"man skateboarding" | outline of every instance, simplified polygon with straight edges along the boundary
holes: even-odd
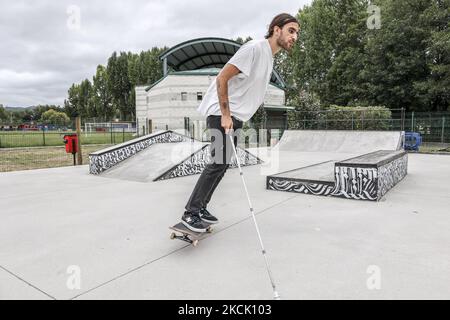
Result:
[[[201,174],[185,207],[186,210],[180,221],[189,229],[196,232],[205,232],[210,224],[218,223],[218,219],[211,214],[206,208],[214,191],[224,175],[230,163],[232,150],[230,139],[226,136],[230,130],[236,130],[241,129],[244,121],[248,121],[263,103],[265,95],[271,76],[273,68],[273,57],[282,49],[290,51],[298,37],[299,25],[297,19],[285,12],[274,17],[263,40],[252,40],[242,45],[239,49],[223,68],[209,87],[198,109],[202,114],[206,116],[207,128],[212,132],[211,137],[211,161]],[[236,147],[237,143],[236,136],[233,141]]]

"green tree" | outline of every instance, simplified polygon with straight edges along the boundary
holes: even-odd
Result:
[[[131,115],[131,119],[134,119],[134,115],[135,111],[132,107],[130,103],[130,93],[132,86],[128,74],[128,55],[122,51],[118,57],[115,51],[112,56],[109,58],[107,67],[108,81],[108,88],[111,94],[114,106],[120,111],[121,117],[122,119],[126,119],[127,115]]]
[[[333,7],[333,3],[327,0],[315,0],[310,6],[306,6],[300,10],[297,17],[300,22],[299,38],[297,45],[293,48],[293,52],[296,62],[294,71],[298,88],[297,92],[305,91],[317,93],[320,98],[324,98],[327,91],[327,84],[326,79],[328,71],[331,67],[336,54],[337,29],[335,29],[337,17]]]
[[[69,117],[74,117],[79,114],[84,117],[101,117],[107,121],[112,117],[119,117],[125,119],[135,119],[135,96],[134,87],[137,85],[145,85],[154,83],[162,77],[162,63],[159,59],[159,55],[168,48],[167,47],[161,48],[153,47],[151,50],[143,51],[139,54],[121,52],[119,57],[115,51],[108,60],[107,67],[99,66],[93,79],[92,84],[86,79],[79,84],[72,84],[68,91],[68,96],[64,103],[64,110]]]
[[[303,91],[316,93],[323,104],[328,105],[338,102],[339,104],[346,105],[358,97],[362,95],[359,85],[358,75],[364,63],[363,47],[364,37],[366,30],[367,11],[368,1],[362,0],[342,0],[338,1],[322,0],[316,0],[312,4],[301,9],[297,17],[300,22],[299,40],[291,55],[293,62],[293,70],[289,73],[294,74],[294,78],[287,81],[297,89],[292,92],[299,94]],[[288,100],[293,99],[288,96]]]
[[[253,40],[253,38],[249,36],[248,37],[244,39],[240,37],[239,37],[235,39],[230,39],[232,40],[241,44],[241,45],[246,43],[247,42],[251,40]]]
[[[431,1],[427,0],[395,0],[381,0],[376,2],[381,9],[382,26],[380,30],[375,29],[368,32],[365,50],[367,55],[365,67],[361,74],[361,81],[365,89],[368,102],[373,105],[385,105],[391,108],[399,108],[404,107],[408,110],[424,111],[429,109],[423,99],[418,99],[415,83],[420,82],[429,77],[429,69],[426,62],[427,40],[430,35],[428,28],[419,22],[423,13],[429,8]]]
[[[64,110],[67,115],[71,118],[73,118],[79,116],[80,94],[80,86],[76,84],[72,84],[68,91],[68,98],[69,99],[65,100],[64,106]]]
[[[43,123],[48,124],[52,123],[51,122],[51,118],[56,114],[56,111],[52,109],[50,109],[43,113],[40,119]]]
[[[139,83],[139,69],[140,65],[139,56],[140,55],[128,53],[128,74],[129,80],[132,86],[134,86]]]
[[[63,126],[69,123],[70,119],[64,112],[60,112],[53,109],[49,109],[49,110],[43,113],[41,119],[40,119],[43,123],[47,124],[51,124],[61,126]]]
[[[26,115],[24,110],[20,110],[22,111],[17,111],[11,112],[11,116],[13,124],[16,124],[14,125],[20,124],[24,122],[23,119],[25,116]]]
[[[63,111],[71,118],[79,116],[83,118],[87,118],[95,115],[95,110],[92,103],[92,93],[93,91],[91,82],[87,78],[79,84],[72,84],[71,88],[68,91],[68,98],[65,102]]]
[[[433,111],[443,111],[450,110],[450,32],[449,28],[450,22],[450,0],[432,0],[429,7],[423,12],[418,22],[420,25],[429,30],[429,36],[427,36],[425,54],[427,67],[429,71],[428,77],[415,82],[413,86],[417,92],[416,96],[427,109]]]
[[[129,104],[131,109],[134,109],[135,104],[136,106],[135,99],[135,86],[139,84],[140,79],[140,60],[139,55],[135,54],[128,53],[128,75],[131,85],[129,100]]]
[[[291,110],[287,112],[288,120],[288,127],[291,129],[309,129],[313,128],[314,121],[319,120],[320,116],[320,111],[322,107],[318,98],[314,93],[309,93],[306,91],[301,91],[297,96],[293,96],[290,102],[292,106],[295,106],[295,110]]]
[[[9,119],[8,114],[6,110],[3,106],[3,104],[0,104],[0,121],[7,121]]]
[[[111,120],[112,116],[114,115],[114,111],[112,103],[112,97],[108,88],[108,81],[106,69],[103,65],[98,65],[97,69],[96,74],[93,78],[92,97],[92,105],[95,110],[94,114],[97,117],[102,117],[103,121],[107,121]]]
[[[56,111],[63,112],[64,110],[58,106],[54,105],[36,105],[32,110],[32,118],[37,121],[40,119],[41,119],[43,113],[51,109],[53,109]]]
[[[315,0],[311,5],[299,10],[298,17],[300,24],[299,41],[285,61],[281,61],[280,71],[289,85],[287,93],[288,104],[304,91],[316,95],[323,107],[335,104],[350,106],[384,105],[393,108],[405,107],[409,110],[427,111],[448,109],[450,90],[450,34],[448,30],[450,15],[449,0],[384,0],[370,1],[381,9],[381,28],[369,29],[367,25],[369,0]],[[293,72],[282,72],[289,69],[289,64],[293,66]],[[287,67],[282,65],[288,63]]]
[[[23,112],[22,119],[23,122],[33,122],[31,121],[36,120],[38,119],[34,119],[33,114],[33,110],[29,109],[25,109]]]
[[[296,57],[292,52],[288,53],[282,50],[275,56],[274,61],[274,68],[285,82],[286,86],[283,90],[285,90],[286,103],[291,104],[294,97],[298,96],[298,87],[296,79],[294,72],[295,67]]]
[[[92,85],[91,83],[87,78],[80,83],[79,98],[79,100],[78,111],[81,117],[84,118],[95,117],[95,108],[93,108],[92,103]]]
[[[152,84],[158,80],[163,77],[162,63],[159,59],[160,54],[168,49],[167,47],[161,48],[154,47],[150,50],[146,51],[142,51],[139,56],[139,81],[135,84],[140,85],[148,85]]]

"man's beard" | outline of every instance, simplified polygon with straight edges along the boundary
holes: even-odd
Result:
[[[290,51],[292,48],[289,43],[290,42],[284,41],[281,39],[277,39],[277,45],[287,51]]]

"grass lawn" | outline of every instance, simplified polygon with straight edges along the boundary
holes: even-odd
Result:
[[[47,146],[64,146],[63,139],[64,135],[73,133],[72,132],[54,131],[49,131],[45,132],[41,131],[5,131],[0,133],[0,148],[30,147]],[[83,145],[96,144],[116,144],[133,139],[133,133],[125,132],[115,132],[111,133],[103,132],[96,132],[92,133],[81,133],[81,140]]]
[[[72,154],[67,154],[63,145],[58,147],[44,147],[20,148],[0,149],[0,172],[23,170],[69,166],[73,165],[73,158]],[[88,145],[82,147],[83,164],[89,164],[89,153],[112,146],[108,144],[106,145]]]

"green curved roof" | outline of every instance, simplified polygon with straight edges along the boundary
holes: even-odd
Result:
[[[188,71],[213,68],[222,68],[235,53],[240,48],[241,44],[235,41],[222,38],[208,37],[194,39],[183,42],[161,53],[159,57],[162,61],[166,60],[167,66],[176,72],[181,71]],[[283,80],[276,70],[273,70],[270,82],[274,85],[282,89],[286,87],[286,86]]]

